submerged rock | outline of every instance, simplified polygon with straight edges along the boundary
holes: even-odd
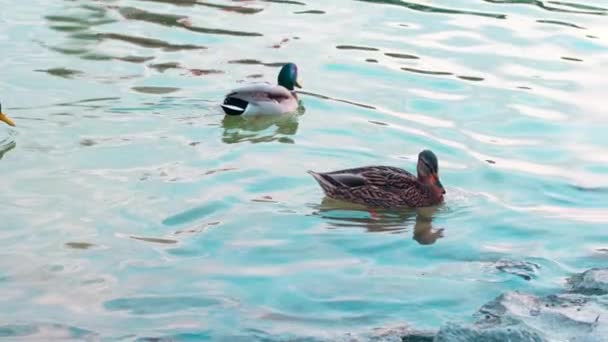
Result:
[[[407,325],[398,325],[398,326],[379,328],[374,328],[371,332],[360,335],[348,335],[342,339],[335,340],[333,341],[346,342],[414,342],[433,342],[435,334],[434,332],[417,330]]]
[[[413,329],[407,326],[398,326],[400,327],[384,328],[380,328],[376,329],[367,337],[366,341],[383,342],[433,342],[434,337],[434,333],[421,331]]]
[[[608,294],[608,268],[595,268],[586,271],[580,274],[578,274],[570,278],[568,282],[570,286],[570,292],[592,295],[603,295]]]
[[[538,333],[521,328],[516,326],[512,327],[492,327],[483,329],[473,326],[465,326],[449,323],[441,328],[434,340],[434,342],[502,342],[506,341],[517,342],[521,341],[540,342],[546,341]]]

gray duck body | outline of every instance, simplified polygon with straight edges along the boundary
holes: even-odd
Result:
[[[244,86],[233,90],[225,96],[224,102],[220,105],[226,115],[247,117],[260,116],[279,116],[285,114],[296,112],[299,106],[298,97],[295,91],[295,87],[302,87],[298,81],[298,70],[296,65],[292,63],[287,63],[281,69],[278,76],[276,85],[272,85],[267,83],[261,83]]]

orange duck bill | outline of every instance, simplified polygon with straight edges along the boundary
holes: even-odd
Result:
[[[11,126],[16,126],[14,122],[7,116],[1,112],[0,113],[0,121],[2,121]]]

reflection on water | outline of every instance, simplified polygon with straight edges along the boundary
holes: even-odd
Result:
[[[563,1],[550,1],[528,0],[482,0],[486,2],[496,4],[520,4],[536,6],[544,10],[555,12],[571,13],[576,14],[601,15],[606,15],[608,9],[589,5]]]
[[[191,31],[201,33],[221,35],[246,36],[262,36],[262,34],[255,32],[236,31],[224,29],[217,29],[198,26],[193,25],[191,20],[180,20],[188,17],[152,12],[133,7],[121,7],[117,9],[121,15],[126,19],[143,21],[161,25],[179,27]]]
[[[299,126],[298,115],[287,115],[280,117],[263,117],[245,118],[237,116],[225,116],[222,120],[222,129],[223,127],[222,142],[230,144],[245,142],[259,143],[276,141],[282,143],[294,143],[292,136],[296,134]]]
[[[438,211],[440,207],[432,207],[413,209],[408,208],[397,210],[391,210],[369,209],[363,206],[329,198],[325,196],[321,204],[315,209],[319,210],[315,214],[323,218],[334,228],[363,228],[370,232],[386,232],[401,233],[409,231],[413,227],[413,237],[419,244],[426,245],[434,244],[439,239],[443,237],[443,228],[435,229],[432,225],[433,217]]]
[[[418,3],[413,1],[395,0],[358,0],[356,1],[371,2],[381,4],[400,6],[416,11],[427,13],[460,14],[466,15],[470,15],[494,18],[499,19],[506,19],[506,16],[502,14],[492,13],[487,13],[468,10],[458,10],[439,7],[432,6]],[[518,2],[522,0],[520,0],[513,0]]]
[[[0,160],[9,152],[16,148],[16,144],[17,133],[16,129],[4,127],[0,127]],[[7,126],[3,123],[5,122],[0,122],[3,126]],[[10,109],[15,110],[15,107]],[[17,117],[12,115],[11,115],[11,117]]]
[[[8,143],[0,145],[0,159],[2,159],[6,153],[7,153],[12,150],[16,147],[16,142],[12,141],[8,142]]]

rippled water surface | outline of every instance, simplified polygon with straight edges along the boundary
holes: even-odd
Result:
[[[0,96],[4,111],[16,120],[17,129],[0,126],[0,205],[0,336],[42,340],[52,337],[130,339],[157,337],[198,340],[306,337],[329,339],[401,323],[432,330],[451,320],[466,320],[482,304],[509,289],[544,294],[561,288],[568,274],[608,262],[608,113],[604,104],[608,87],[608,1],[464,0],[366,1],[206,0],[18,1],[0,0]],[[377,213],[327,200],[306,169],[321,171],[380,163],[414,170],[417,153],[426,147],[436,152],[447,193],[445,205],[427,210]],[[227,120],[217,106],[226,91],[242,82],[274,81],[280,65],[290,60],[298,64],[303,84],[301,115],[277,120]]]

